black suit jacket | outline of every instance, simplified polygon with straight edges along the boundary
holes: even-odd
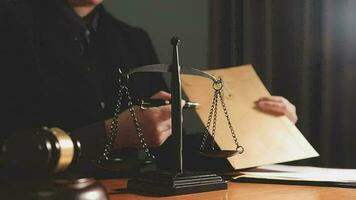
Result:
[[[100,23],[97,33],[97,45],[95,49],[100,67],[104,69],[105,75],[104,90],[105,110],[100,106],[100,102],[92,86],[82,70],[87,67],[81,58],[81,47],[78,41],[78,36],[73,32],[71,21],[64,17],[60,5],[61,0],[0,0],[0,42],[1,94],[2,98],[1,109],[1,124],[2,132],[0,136],[4,137],[17,128],[38,127],[45,125],[51,127],[59,127],[69,131],[109,118],[113,112],[114,102],[117,90],[116,80],[118,76],[118,67],[125,71],[130,68],[159,62],[148,35],[141,29],[133,27],[115,19],[103,9]],[[131,80],[130,87],[134,97],[148,97],[160,90],[165,88],[163,80],[159,74],[140,74]]]

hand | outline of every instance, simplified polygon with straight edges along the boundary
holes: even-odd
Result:
[[[268,97],[263,97],[259,99],[256,103],[257,108],[265,112],[270,113],[276,115],[284,115],[288,117],[294,124],[297,122],[298,118],[296,112],[296,107],[286,99],[284,97],[278,96],[266,96]]]
[[[171,135],[171,105],[164,105],[166,106],[154,107],[146,109],[141,109],[137,106],[133,107],[139,122],[144,134],[145,141],[148,145],[152,147],[159,146]],[[116,139],[114,146],[115,148],[132,147],[140,147],[140,143],[136,131],[133,120],[130,113],[128,109],[119,115],[119,133]],[[170,100],[171,96],[169,93],[161,91],[150,98]],[[106,120],[106,127],[108,131],[110,127],[111,120]]]

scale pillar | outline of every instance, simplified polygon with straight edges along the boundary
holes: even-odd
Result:
[[[212,173],[188,172],[183,172],[183,151],[182,128],[181,85],[180,72],[179,57],[179,53],[178,49],[179,41],[178,37],[172,37],[171,43],[173,46],[173,55],[172,64],[170,67],[171,76],[172,108],[172,136],[175,143],[175,150],[174,155],[177,161],[175,168],[170,171],[158,171],[148,172],[143,174],[137,178],[129,180],[127,186],[129,191],[141,194],[161,196],[168,196],[185,194],[227,189],[227,181],[223,180],[222,177]]]

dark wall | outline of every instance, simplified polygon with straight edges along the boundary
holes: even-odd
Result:
[[[115,0],[105,0],[104,4],[109,11],[117,18],[130,24],[144,28],[150,35],[152,39],[162,63],[171,63],[172,52],[170,42],[170,38],[173,36],[179,36],[183,41],[180,48],[181,58],[181,64],[186,66],[203,67],[208,65],[208,40],[209,36],[208,32],[209,20],[209,1],[205,0],[178,0],[164,1],[152,0],[148,1],[136,0],[123,1]]]

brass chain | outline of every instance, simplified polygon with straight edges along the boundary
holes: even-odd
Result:
[[[234,130],[228,113],[225,102],[224,101],[224,97],[223,99],[221,89],[218,94],[218,95],[220,98],[221,105],[222,105],[225,117],[227,120],[228,125],[232,136],[234,140],[236,147],[236,151],[240,154],[242,154],[244,152],[244,148],[240,145],[239,144],[237,138],[237,137]]]
[[[212,142],[211,149],[215,151],[215,147],[216,143],[215,141],[216,125],[217,121],[218,101],[220,99],[221,104],[223,108],[224,114],[226,119],[232,136],[235,144],[236,146],[236,151],[240,154],[244,152],[244,148],[238,143],[237,137],[233,128],[224,100],[222,93],[223,84],[221,78],[219,79],[213,83],[214,94],[212,103],[208,117],[208,120],[203,135],[202,142],[200,146],[200,149],[202,152],[205,148],[209,132],[212,119],[213,119],[213,123],[211,135],[212,137]]]
[[[129,90],[128,85],[128,81],[129,77],[127,75],[126,77],[122,76],[122,72],[119,68],[118,91],[118,95],[113,118],[111,122],[108,136],[106,139],[106,141],[103,152],[97,160],[97,164],[101,164],[105,161],[109,160],[111,151],[112,151],[114,142],[117,137],[119,133],[119,121],[118,119],[122,104],[123,93],[126,93],[130,114],[134,122],[135,127],[137,135],[138,135],[141,146],[145,153],[148,158],[152,159],[156,158],[150,152],[148,146],[145,141],[143,132],[141,127],[138,121],[135,111],[134,111],[132,99]]]
[[[121,109],[122,101],[122,94],[123,90],[122,77],[121,79],[122,73],[120,69],[119,70],[119,74],[118,85],[119,89],[118,90],[118,95],[113,118],[111,122],[108,136],[106,139],[105,146],[103,152],[100,156],[97,161],[97,164],[100,164],[104,162],[105,161],[109,160],[110,154],[111,150],[112,152],[113,144],[118,134],[118,129],[119,125],[118,116]]]
[[[218,104],[218,97],[219,97],[218,95],[214,103],[215,104],[214,106],[215,110],[214,108],[213,119],[212,134],[213,141],[212,139],[211,149],[214,150],[215,150],[215,145],[216,145],[215,141],[216,125],[217,118]],[[215,93],[214,95],[216,95]]]
[[[128,103],[129,109],[132,119],[133,119],[136,130],[137,136],[138,134],[139,141],[141,145],[141,147],[144,151],[147,157],[151,159],[155,159],[155,156],[152,154],[151,154],[147,144],[145,141],[145,140],[141,125],[139,124],[138,119],[133,106],[133,102],[130,94],[129,89],[127,86],[124,86],[126,91],[126,95],[128,99]]]
[[[215,90],[212,103],[208,117],[207,123],[205,127],[205,129],[203,133],[203,135],[202,142],[200,146],[200,150],[203,151],[205,148],[205,144],[206,146],[207,139],[209,135],[209,131],[211,123],[212,118],[215,108],[215,107],[217,100],[217,94]]]

